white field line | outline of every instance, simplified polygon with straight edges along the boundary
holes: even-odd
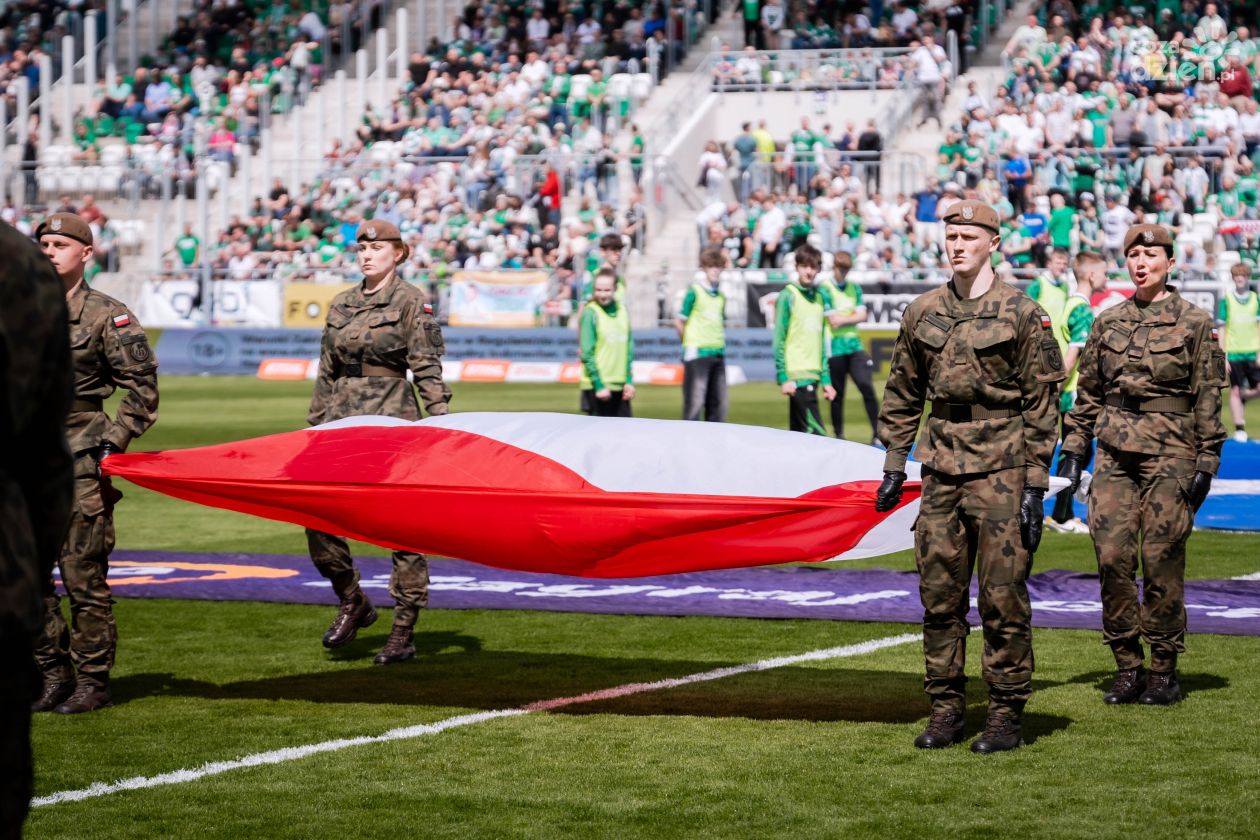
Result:
[[[1233,577],[1232,580],[1241,581],[1260,581],[1260,572],[1247,574]]]
[[[901,634],[844,646],[779,657],[648,683],[632,683],[575,696],[539,701],[517,708],[487,711],[448,718],[437,722],[393,729],[378,735],[339,739],[257,753],[229,761],[210,762],[196,768],[179,770],[152,776],[139,776],[108,783],[99,782],[82,789],[61,791],[33,799],[30,805],[40,807],[84,800],[125,791],[143,789],[194,781],[234,770],[290,762],[314,755],[360,746],[415,738],[496,719],[552,710],[574,705],[611,699],[809,662],[857,656],[922,639],[920,634]]]

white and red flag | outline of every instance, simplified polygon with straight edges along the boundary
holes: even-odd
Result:
[[[460,413],[412,423],[384,417],[357,417],[300,431],[194,449],[110,456],[102,465],[106,473],[177,498],[323,530],[387,547],[454,557],[501,568],[589,577],[631,577],[792,562],[871,557],[911,548],[919,494],[918,465],[911,462],[903,502],[891,513],[874,512],[875,491],[882,476],[883,452],[861,444],[761,427],[536,413]]]

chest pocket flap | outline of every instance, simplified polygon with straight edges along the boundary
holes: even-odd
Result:
[[[1122,353],[1126,351],[1130,344],[1132,336],[1131,332],[1121,327],[1112,327],[1102,338],[1103,345],[1113,352],[1118,353]]]
[[[942,349],[948,340],[950,331],[953,325],[945,319],[929,314],[915,328],[915,339],[930,349],[938,351]]]
[[[1013,341],[1015,337],[1015,331],[1013,325],[1003,321],[979,320],[973,329],[972,346],[983,351],[998,347],[1004,343]]]
[[[93,333],[89,327],[79,326],[73,328],[70,334],[70,346],[74,349],[81,349],[87,346],[90,341]]]
[[[401,309],[397,308],[391,308],[371,314],[367,321],[367,325],[372,328],[384,326],[397,323],[401,316]]]
[[[1148,344],[1151,374],[1156,381],[1165,381],[1182,379],[1188,377],[1190,372],[1188,341],[1190,336],[1181,332],[1153,335]]]
[[[341,328],[347,325],[352,318],[352,313],[348,310],[340,306],[335,306],[330,309],[327,320],[327,325],[336,328]]]

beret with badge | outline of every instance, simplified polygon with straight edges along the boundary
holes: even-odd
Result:
[[[51,215],[36,228],[36,240],[46,235],[60,235],[90,246],[94,244],[94,238],[89,224],[79,216],[69,213],[56,213]]]
[[[997,212],[990,206],[982,202],[974,200],[965,200],[953,204],[941,220],[948,225],[970,225],[984,228],[995,234],[1000,233],[1000,226]]]
[[[1174,244],[1170,231],[1164,226],[1155,224],[1138,224],[1130,227],[1126,233],[1123,243],[1123,253],[1127,254],[1132,247],[1139,246],[1160,246],[1168,248],[1172,248]]]
[[[400,231],[397,226],[387,221],[374,219],[363,222],[359,226],[356,239],[359,243],[382,241],[398,243],[404,253],[404,260],[410,256],[410,247],[405,244]]]

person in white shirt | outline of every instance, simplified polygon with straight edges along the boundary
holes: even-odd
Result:
[[[826,253],[831,253],[839,249],[840,236],[842,227],[844,199],[837,193],[834,180],[826,190],[818,195],[812,202],[814,226],[820,237],[820,250]]]
[[[779,0],[768,0],[762,8],[761,13],[761,21],[763,30],[766,34],[766,43],[772,49],[777,49],[779,45],[779,33],[783,26],[785,18],[785,11]]]
[[[532,15],[526,24],[527,39],[535,49],[543,49],[550,36],[550,23],[545,17],[541,9],[535,9]]]
[[[900,2],[897,6],[897,10],[892,17],[892,23],[897,37],[902,40],[906,39],[911,30],[913,30],[918,23],[919,18],[916,12],[908,5]]]
[[[1104,255],[1111,265],[1119,265],[1122,257],[1123,240],[1128,229],[1134,222],[1136,218],[1135,214],[1127,207],[1118,203],[1114,194],[1109,194],[1106,198],[1106,208],[1102,214],[1101,222],[1103,234]]]
[[[1224,20],[1219,14],[1215,3],[1208,3],[1205,8],[1205,12],[1194,29],[1195,38],[1201,43],[1208,43],[1222,40],[1228,35],[1228,28]]]
[[[601,32],[601,25],[592,17],[587,17],[577,28],[576,33],[580,45],[584,47],[588,46],[599,40]]]
[[[763,204],[764,211],[757,221],[754,231],[754,238],[761,249],[760,268],[774,268],[778,266],[783,235],[787,224],[787,216],[772,198],[766,198]]]
[[[962,103],[962,108],[964,113],[973,114],[977,111],[988,111],[989,107],[987,99],[977,91],[977,83],[974,81],[969,81],[967,88],[967,94]]]
[[[1017,28],[1008,42],[1003,52],[1007,55],[1014,55],[1019,49],[1032,50],[1047,40],[1047,34],[1045,29],[1039,25],[1036,14],[1028,14],[1026,23]]]
[[[916,45],[913,41],[910,60],[915,69],[916,77],[924,107],[924,114],[918,126],[923,126],[930,118],[935,120],[939,128],[944,128],[939,114],[944,95],[945,80],[941,67],[947,60],[946,52],[936,44],[932,35],[925,35],[922,42]]]

